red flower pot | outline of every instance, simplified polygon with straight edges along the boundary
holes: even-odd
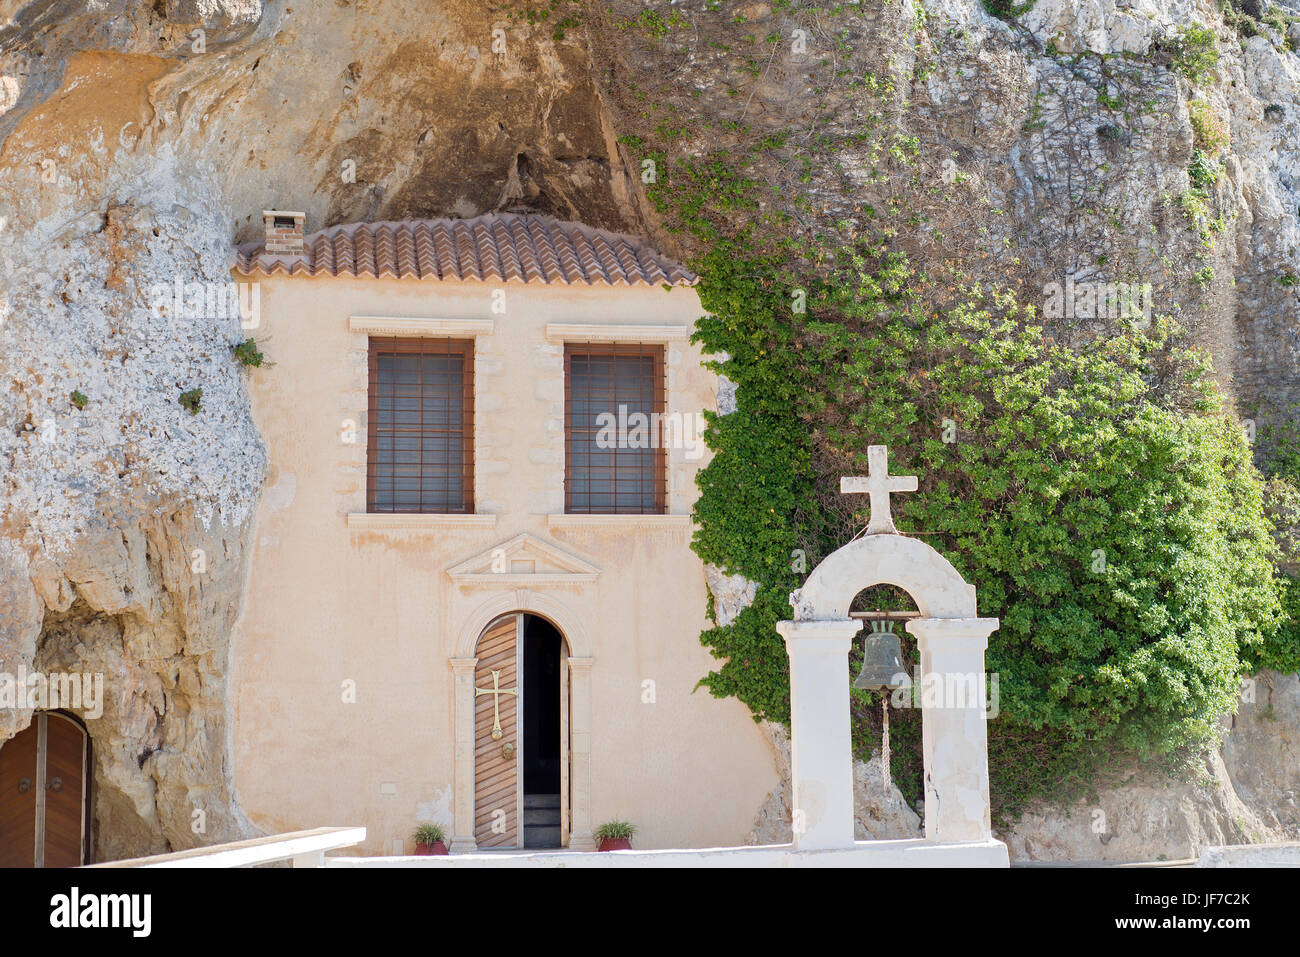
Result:
[[[625,838],[602,838],[599,845],[598,850],[603,852],[604,851],[627,850],[631,849],[631,843],[629,839]]]
[[[418,856],[435,856],[448,855],[448,850],[446,846],[443,842],[439,841],[431,845],[425,844],[416,844],[415,854]]]

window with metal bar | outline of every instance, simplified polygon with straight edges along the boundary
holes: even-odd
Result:
[[[565,508],[568,513],[659,514],[666,512],[666,462],[661,417],[664,411],[665,381],[664,348],[660,345],[612,343],[570,343],[565,348]]]
[[[405,513],[472,513],[474,477],[473,436],[473,342],[465,340],[371,337],[369,349],[369,386],[367,479],[367,511]]]

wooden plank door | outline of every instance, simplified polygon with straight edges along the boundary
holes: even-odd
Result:
[[[54,713],[40,716],[46,720],[44,791],[44,867],[75,867],[83,864],[83,851],[85,816],[85,778],[87,738],[80,725],[67,716]]]
[[[560,744],[559,748],[560,770],[560,847],[567,847],[569,843],[569,667],[562,638],[559,657],[560,707]]]
[[[519,727],[520,670],[518,664],[522,614],[511,614],[493,622],[483,634],[476,649],[475,684],[475,841],[479,848],[522,847],[521,810],[522,795],[520,768],[521,746]],[[493,731],[499,717],[500,735],[494,738]]]
[[[89,782],[87,778],[89,739],[81,725],[72,718],[56,713],[37,713],[30,726],[0,748],[0,867],[77,867],[86,862],[86,808]]]
[[[38,742],[38,724],[35,719],[32,724],[0,747],[0,868],[32,868],[36,862],[37,774],[39,753]]]

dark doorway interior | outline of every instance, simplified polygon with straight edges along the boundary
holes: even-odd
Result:
[[[523,660],[524,676],[523,712],[524,742],[523,756],[524,790],[524,847],[560,847],[561,725],[561,699],[560,688],[563,641],[557,629],[545,619],[532,615],[525,615]]]

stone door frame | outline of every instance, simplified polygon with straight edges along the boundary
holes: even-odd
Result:
[[[569,699],[570,828],[569,850],[595,850],[591,818],[591,672],[592,660],[590,639],[579,617],[556,598],[524,589],[501,593],[479,605],[465,621],[457,639],[456,654],[448,659],[453,676],[454,712],[454,776],[453,831],[450,853],[470,853],[478,849],[474,838],[475,760],[474,676],[477,659],[475,651],[479,638],[494,620],[511,613],[535,614],[555,625],[568,649]]]

